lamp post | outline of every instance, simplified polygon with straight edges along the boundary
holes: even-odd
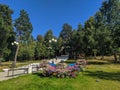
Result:
[[[49,43],[50,55],[51,58],[51,51],[52,47],[50,47],[50,43],[55,42],[56,44],[57,40],[58,39],[51,38],[53,39],[49,40]]]
[[[19,43],[15,41],[11,44],[14,45],[18,46],[17,47],[15,54],[15,55],[13,63],[13,67],[16,65],[18,52],[19,48]]]

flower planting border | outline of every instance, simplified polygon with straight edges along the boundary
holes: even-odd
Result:
[[[79,76],[79,73],[82,69],[83,66],[85,66],[85,62],[84,64],[83,61],[77,61],[76,63],[68,64],[68,65],[65,63],[60,63],[56,65],[52,63],[50,63],[44,62],[40,64],[41,68],[43,69],[42,72],[42,76],[46,77],[50,77],[63,78],[75,78],[78,74]]]

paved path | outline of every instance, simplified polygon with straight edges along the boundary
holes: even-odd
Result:
[[[7,71],[5,72],[0,72],[0,81],[7,80],[11,78],[14,78],[19,76],[21,74],[22,76],[24,71],[22,70],[18,70],[14,72],[15,76],[11,76],[9,77],[7,76],[8,72]],[[66,61],[68,59],[68,55],[63,55],[59,57],[58,56],[56,61],[55,59],[48,60],[50,61],[48,62],[52,63],[53,60],[54,60],[55,65],[56,64],[62,61]],[[30,66],[28,65],[24,66],[18,68],[28,68]],[[40,63],[32,63],[32,65],[36,65]],[[10,75],[12,75],[12,71],[10,71]]]
[[[13,76],[9,76],[8,78],[7,73],[9,72],[0,72],[0,81],[6,80],[12,78],[19,77],[17,76],[24,75],[22,73],[24,72],[20,70],[19,71],[15,71],[15,74],[17,75]],[[13,75],[11,73],[13,72],[10,72],[10,75]]]

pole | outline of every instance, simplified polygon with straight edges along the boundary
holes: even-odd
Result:
[[[19,48],[19,44],[17,44],[17,49],[15,55],[14,61],[14,65],[16,65],[18,52]]]

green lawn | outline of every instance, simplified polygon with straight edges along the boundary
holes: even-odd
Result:
[[[88,64],[85,71],[84,72],[80,72],[78,77],[74,78],[56,78],[40,77],[39,73],[26,75],[16,78],[5,81],[0,82],[0,90],[120,90],[120,64],[114,64],[107,62],[109,61],[95,60],[90,60],[88,63]]]

